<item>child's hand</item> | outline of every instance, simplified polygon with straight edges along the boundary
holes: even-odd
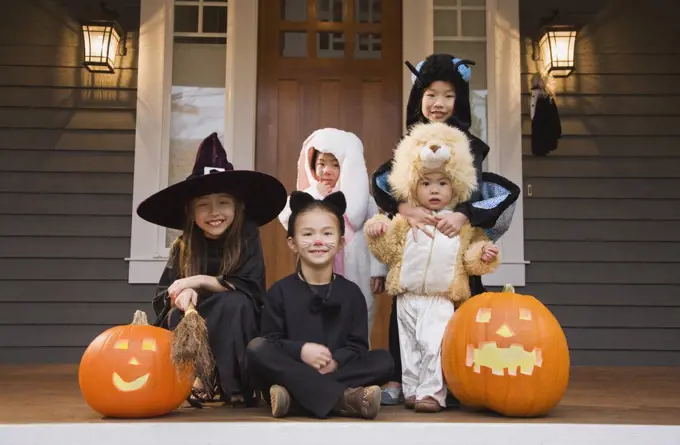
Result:
[[[336,360],[332,359],[331,360],[328,365],[318,370],[322,374],[326,374],[331,373],[337,371],[338,367],[338,364]]]
[[[198,296],[197,292],[193,289],[187,288],[180,293],[174,301],[175,306],[179,309],[184,312],[189,308],[190,303],[195,307],[197,304],[197,300]]]
[[[384,292],[385,286],[385,277],[371,277],[370,282],[371,287],[371,291],[375,294]]]
[[[458,235],[463,225],[468,219],[466,215],[459,212],[453,213],[448,213],[442,216],[440,221],[436,225],[437,230],[443,234],[451,238]]]
[[[387,232],[388,228],[387,224],[382,221],[375,221],[366,228],[366,235],[372,238],[376,238],[382,235]]]
[[[304,344],[301,350],[301,360],[305,363],[314,368],[320,370],[328,365],[332,359],[332,355],[330,351],[326,346],[309,342]]]
[[[173,303],[180,293],[186,289],[193,288],[193,282],[192,277],[188,277],[190,278],[186,278],[175,280],[168,289],[168,294],[170,299]]]
[[[490,245],[488,245],[483,247],[482,251],[481,260],[484,262],[488,262],[486,263],[493,261],[497,256],[499,252],[499,250],[496,246]]]
[[[331,189],[326,183],[320,181],[320,182],[317,183],[317,188],[321,195],[324,198],[330,194],[332,190]]]
[[[433,238],[434,234],[424,226],[428,225],[437,226],[441,219],[441,217],[433,214],[428,210],[420,206],[413,207],[407,204],[403,203],[399,207],[399,213],[406,217],[413,231],[414,240],[417,240],[417,234],[418,230],[422,230],[428,237]]]

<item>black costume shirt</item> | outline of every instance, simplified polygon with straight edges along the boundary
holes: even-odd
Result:
[[[303,345],[308,342],[325,345],[331,352],[340,367],[355,357],[368,351],[368,317],[365,299],[358,286],[338,274],[332,282],[330,295],[325,301],[327,286],[309,286],[295,273],[280,280],[272,285],[266,296],[262,318],[262,336],[275,343],[294,359],[301,360],[301,350]]]

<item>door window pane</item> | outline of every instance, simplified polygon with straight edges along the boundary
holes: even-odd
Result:
[[[358,59],[379,59],[381,55],[382,44],[381,39],[381,34],[377,33],[357,33],[355,37],[355,50],[354,57]]]
[[[279,36],[280,46],[279,54],[284,57],[307,57],[307,31],[282,31]]]
[[[355,0],[355,21],[359,23],[381,23],[381,0]]]
[[[281,0],[281,16],[282,20],[286,21],[295,22],[302,22],[307,21],[307,0]]]
[[[316,8],[317,20],[321,22],[342,22],[344,17],[344,0],[316,0]]]
[[[340,58],[344,57],[345,43],[344,33],[334,32],[317,32],[317,54],[319,58]]]

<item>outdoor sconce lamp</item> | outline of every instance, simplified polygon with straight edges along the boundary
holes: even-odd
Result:
[[[569,76],[574,69],[575,64],[574,60],[575,40],[578,30],[578,26],[564,25],[544,26],[538,45],[539,52],[544,62],[545,68],[545,72],[555,77],[564,77]]]
[[[125,44],[125,33],[121,26],[115,21],[92,21],[82,25],[82,30],[84,42],[84,59],[83,64],[90,72],[107,73],[113,73],[117,55],[125,55],[126,51]]]

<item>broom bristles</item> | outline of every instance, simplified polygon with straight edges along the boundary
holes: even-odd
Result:
[[[207,391],[212,392],[212,382],[211,378],[214,370],[214,363],[210,348],[206,322],[197,312],[193,311],[184,316],[174,331],[174,337],[171,349],[171,354],[173,362],[177,371],[181,373],[192,368],[194,372],[195,377],[199,379]]]

